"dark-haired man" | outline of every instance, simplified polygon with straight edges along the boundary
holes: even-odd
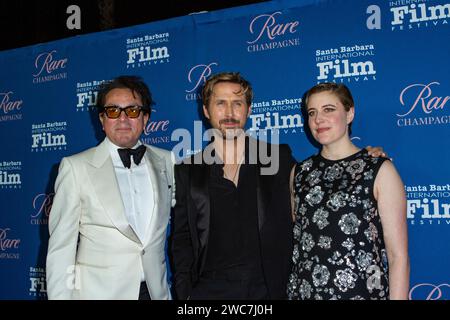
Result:
[[[97,103],[99,118],[106,136],[98,146],[62,159],[55,185],[55,195],[49,221],[50,235],[47,258],[47,290],[49,299],[170,299],[167,277],[164,247],[172,200],[173,180],[173,158],[169,151],[142,144],[139,139],[150,116],[152,100],[151,93],[142,79],[134,76],[121,76],[103,84],[98,94]]]

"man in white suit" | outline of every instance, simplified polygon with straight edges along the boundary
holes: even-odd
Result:
[[[49,229],[50,235],[47,258],[47,291],[49,299],[171,299],[167,278],[165,251],[166,235],[171,206],[174,198],[173,167],[174,159],[169,151],[142,144],[139,139],[150,116],[152,100],[150,90],[140,78],[132,76],[122,76],[104,84],[98,94],[97,103],[100,118],[106,137],[98,146],[62,159],[55,185],[55,195],[49,219]]]

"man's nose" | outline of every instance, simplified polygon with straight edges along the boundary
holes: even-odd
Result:
[[[231,104],[227,104],[225,108],[225,115],[228,117],[232,117],[233,115],[233,106]]]
[[[121,112],[119,116],[119,120],[122,121],[126,120],[128,119],[128,115],[127,117],[125,110],[121,110]]]

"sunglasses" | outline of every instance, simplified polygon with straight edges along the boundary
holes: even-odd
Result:
[[[139,117],[140,114],[144,107],[140,106],[129,106],[122,108],[118,106],[105,106],[103,109],[107,117],[111,119],[115,119],[119,118],[123,110],[124,113],[125,111],[126,116],[130,118],[135,118]]]

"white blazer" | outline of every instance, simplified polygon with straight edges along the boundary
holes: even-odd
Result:
[[[168,151],[148,145],[145,155],[153,187],[155,204],[151,218],[145,243],[141,242],[128,223],[107,143],[103,141],[100,145],[75,155],[62,159],[55,185],[55,194],[49,220],[49,238],[46,269],[47,279],[47,293],[49,299],[138,299],[142,272],[144,272],[151,299],[171,299],[167,278],[165,251],[166,233],[169,220],[171,207],[174,203],[173,154]]]

